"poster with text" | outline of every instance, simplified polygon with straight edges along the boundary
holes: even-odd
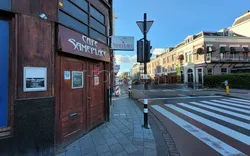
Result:
[[[72,88],[83,88],[83,72],[77,71],[72,71]]]

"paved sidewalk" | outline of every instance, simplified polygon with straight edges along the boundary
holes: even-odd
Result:
[[[124,156],[128,155],[135,156],[157,156],[156,145],[154,137],[151,129],[146,129],[142,128],[143,120],[143,114],[142,112],[133,101],[126,97],[119,97],[113,99],[113,105],[111,109],[111,121],[97,128],[88,134],[84,136],[67,147],[65,152],[57,155],[58,156]]]

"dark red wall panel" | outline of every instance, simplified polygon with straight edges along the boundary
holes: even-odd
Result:
[[[28,16],[24,15],[19,16],[18,25],[19,26],[18,31],[18,36],[19,36],[17,40],[18,44],[18,98],[26,98],[41,97],[52,96],[53,92],[52,85],[53,87],[53,68],[52,64],[54,61],[54,24],[48,21],[35,17]],[[23,92],[23,68],[27,66],[36,67],[47,67],[47,91],[31,92]]]

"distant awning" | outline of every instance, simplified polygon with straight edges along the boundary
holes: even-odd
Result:
[[[243,47],[245,53],[246,52],[250,52],[249,48],[247,47]]]
[[[178,59],[180,60],[184,60],[184,56],[182,55],[183,54],[179,55]]]
[[[240,52],[245,52],[244,48],[242,47],[230,47],[230,51],[233,53]]]
[[[250,70],[250,67],[236,67],[234,68],[230,69],[234,71],[241,70]]]
[[[229,47],[221,47],[220,49],[220,53],[224,53],[229,52],[231,51]]]
[[[203,54],[204,53],[203,48],[198,48],[196,51],[197,54]]]
[[[213,46],[208,46],[207,49],[207,53],[209,53],[216,52],[216,48]]]

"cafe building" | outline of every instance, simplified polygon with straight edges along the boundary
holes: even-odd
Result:
[[[81,137],[108,120],[109,116],[110,92],[110,82],[114,82],[110,79],[112,68],[113,53],[110,49],[110,40],[109,36],[112,36],[112,0],[57,0],[53,1],[49,0],[26,0],[22,1],[16,0],[5,0],[0,2],[0,74],[1,74],[0,83],[0,155],[19,155],[34,154],[53,155],[57,149],[63,147]]]

